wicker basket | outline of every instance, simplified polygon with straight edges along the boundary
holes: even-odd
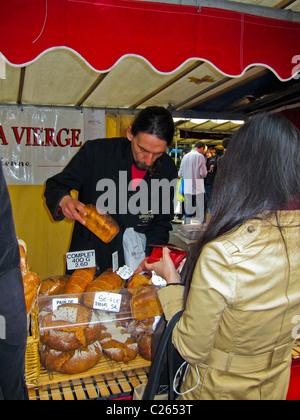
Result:
[[[38,311],[37,304],[35,304],[30,312],[30,319],[29,332],[27,340],[27,344],[25,360],[25,375],[27,386],[34,386],[40,383],[40,373],[41,367],[40,363],[39,348],[40,336],[39,338],[38,315]]]

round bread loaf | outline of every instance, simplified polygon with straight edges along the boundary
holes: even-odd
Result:
[[[54,350],[63,351],[71,351],[86,347],[100,338],[104,327],[101,323],[97,313],[79,304],[64,304],[52,313],[48,313],[42,317],[40,324],[40,335],[42,343]]]
[[[138,352],[138,345],[132,339],[130,335],[126,331],[123,327],[116,322],[111,322],[105,325],[105,332],[101,333],[103,338],[100,341],[102,347],[103,353],[111,359],[118,362],[128,362],[132,360],[137,356]]]
[[[73,351],[66,352],[62,352],[48,348],[47,346],[43,346],[40,353],[41,357],[41,362],[45,368],[49,371],[54,371],[65,374],[75,374],[83,372],[95,366],[100,360],[102,356],[102,352],[100,343],[98,341],[85,348]]]

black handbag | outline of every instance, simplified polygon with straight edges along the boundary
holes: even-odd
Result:
[[[154,400],[159,395],[168,393],[168,400],[175,400],[176,396],[173,387],[174,378],[178,370],[185,362],[179,354],[172,343],[172,336],[173,330],[182,315],[183,311],[180,311],[170,320],[163,333],[154,358],[146,387],[143,396],[142,400]],[[180,387],[179,383],[178,387]]]

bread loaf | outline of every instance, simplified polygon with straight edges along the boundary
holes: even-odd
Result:
[[[144,286],[149,285],[151,284],[151,280],[149,279],[145,276],[141,274],[135,274],[128,282],[126,288],[127,286],[127,288],[131,294],[135,294],[138,292],[138,288],[140,288]]]
[[[92,268],[88,268],[75,270],[71,276],[66,286],[64,294],[80,294],[85,292],[90,283],[94,280],[96,270],[96,266]]]
[[[119,323],[115,322],[111,322],[104,325],[105,331],[101,333],[103,338],[99,341],[102,347],[103,353],[111,359],[118,362],[128,362],[132,360],[137,356],[138,352],[138,345],[132,339],[130,335],[126,331]]]
[[[55,311],[45,314],[40,321],[40,332],[41,342],[52,349],[60,351],[71,351],[86,347],[100,338],[103,330],[103,325],[100,323],[96,313],[79,304],[65,304],[58,307]]]
[[[67,352],[62,352],[51,349],[45,346],[42,347],[41,352],[41,361],[44,367],[49,371],[55,371],[64,374],[75,374],[80,373],[92,368],[94,366],[99,362],[102,356],[101,344],[97,341],[86,348],[78,350]]]
[[[119,232],[119,227],[115,220],[108,214],[101,214],[98,211],[96,206],[92,205],[86,205],[85,208],[87,214],[86,216],[82,215],[81,216],[85,222],[85,227],[87,228],[105,243],[109,243]]]
[[[124,286],[124,282],[116,273],[109,271],[102,274],[98,277],[87,287],[85,296],[84,297],[84,305],[89,308],[93,308],[95,292],[110,291],[118,291]]]
[[[39,276],[35,273],[31,271],[28,265],[27,252],[27,248],[26,243],[22,240],[18,239],[18,242],[20,254],[20,264],[23,282],[25,298],[27,314],[29,313],[38,295],[40,284],[40,280]]]
[[[24,291],[25,297],[26,307],[27,313],[29,313],[31,309],[33,304],[38,296],[38,292],[40,284],[40,279],[38,275],[35,273],[31,272],[29,273],[24,275],[23,278]]]
[[[22,275],[23,276],[29,273],[28,261],[27,256],[27,248],[26,243],[22,240],[18,239],[19,250],[20,254],[20,264]]]
[[[151,356],[152,352],[151,351],[152,338],[152,334],[145,334],[141,336],[138,341],[138,350],[141,357],[148,361],[151,361],[152,357]]]
[[[145,286],[138,291],[138,293],[133,296],[131,301],[132,315],[134,319],[142,321],[156,316],[161,316],[163,313],[162,307],[159,300],[157,292],[158,288],[154,286]]]
[[[39,292],[39,296],[53,296],[63,294],[66,286],[69,280],[70,276],[66,275],[56,275],[48,278],[42,281],[41,284]]]

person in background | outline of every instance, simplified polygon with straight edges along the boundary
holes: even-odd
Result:
[[[184,156],[180,168],[179,175],[182,179],[183,177],[184,185],[185,217],[185,224],[191,224],[196,209],[196,217],[199,223],[203,223],[205,214],[204,213],[204,195],[205,197],[204,179],[207,174],[205,155],[207,151],[207,147],[203,142],[198,142],[193,150]]]
[[[10,199],[1,164],[0,166],[0,400],[28,400],[28,394],[25,382],[25,355],[27,340],[27,321],[24,291],[21,271],[20,266],[20,255],[15,230]]]
[[[181,278],[177,272],[165,248],[163,261],[147,267],[167,280],[168,286],[158,292],[167,322],[180,310],[185,309],[173,332],[173,342],[180,354],[190,366],[180,391],[182,399],[212,400],[285,400],[289,386],[291,363],[291,353],[299,332],[300,284],[299,276],[300,268],[300,132],[288,121],[279,115],[259,114],[248,121],[234,136],[218,170],[211,199],[211,219],[199,240],[188,256]]]
[[[219,166],[222,161],[222,160],[226,153],[227,149],[229,146],[231,139],[232,138],[224,138],[222,142],[223,150],[224,151],[222,157],[221,155],[218,160],[218,164]]]
[[[183,178],[182,180],[179,175],[178,173],[178,178],[181,179],[180,192],[180,195],[181,193],[183,197],[183,201],[179,203],[176,209],[177,211],[175,215],[175,219],[171,222],[176,224],[177,223],[182,224],[184,220],[185,216],[185,212],[184,195],[184,189]],[[182,151],[182,158],[191,151],[191,148],[189,147],[185,147]]]
[[[206,205],[208,209],[209,207],[209,202],[214,182],[217,171],[218,164],[218,160],[216,154],[216,150],[213,148],[209,148],[206,155],[207,161],[207,175],[204,181],[205,187],[206,201]]]

